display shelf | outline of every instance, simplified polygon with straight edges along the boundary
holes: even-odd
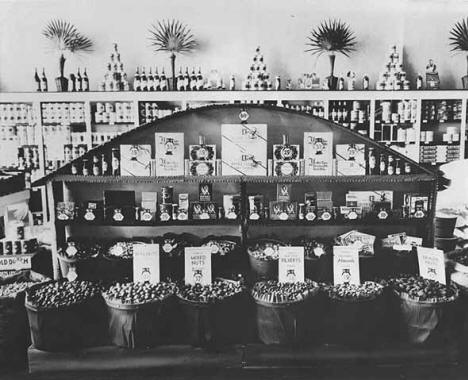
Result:
[[[89,176],[61,174],[53,177],[53,182],[82,183],[180,183],[244,183],[251,184],[256,183],[260,184],[297,183],[338,183],[401,183],[419,181],[421,182],[433,180],[433,176],[423,173],[412,175],[395,175],[353,176],[293,176],[289,177],[263,176],[207,176],[203,177],[193,176],[161,177],[154,177],[150,176],[146,177],[130,176]]]
[[[74,225],[94,227],[99,226],[131,227],[155,227],[186,226],[221,226],[238,225],[242,222],[239,220],[230,220],[224,219],[220,220],[216,219],[217,220],[201,220],[173,221],[163,222],[159,221],[153,222],[115,223],[106,221],[94,223],[74,220],[68,221],[62,221],[58,220],[55,222],[57,226],[72,226]]]
[[[406,225],[422,226],[427,224],[427,218],[416,218],[394,219],[394,218],[383,220],[372,218],[361,218],[363,219],[351,220],[334,220],[326,221],[320,220],[316,221],[294,220],[246,220],[247,225],[260,226],[308,226],[312,227],[317,226],[365,226],[370,224],[386,226],[385,225],[391,226],[395,225],[408,226]]]
[[[54,177],[53,181],[58,182],[66,182],[71,183],[75,182],[82,183],[133,183],[137,184],[140,183],[239,183],[242,181],[242,177],[234,176],[204,176],[206,177],[193,176],[157,177],[151,176],[146,177],[130,176],[95,176],[67,175],[65,174]]]

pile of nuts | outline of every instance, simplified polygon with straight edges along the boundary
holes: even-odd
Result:
[[[366,300],[373,299],[382,294],[384,289],[382,285],[375,282],[369,281],[364,282],[364,283],[357,285],[346,283],[341,284],[328,287],[328,294],[330,298],[341,300]]]
[[[218,255],[223,256],[227,255],[233,251],[237,248],[237,244],[233,241],[226,240],[222,239],[211,239],[201,245],[204,247],[210,247],[211,249],[211,253],[214,255]]]
[[[460,252],[460,253],[453,256],[451,258],[456,262],[463,265],[468,266],[468,249],[465,249]]]
[[[308,259],[312,259],[317,258],[325,254],[326,254],[326,248],[325,244],[314,239],[304,237],[299,239],[292,242],[291,245],[296,246],[303,246],[304,250],[305,258]]]
[[[41,286],[35,287],[27,290],[27,301],[34,306],[41,309],[52,309],[69,306],[82,303],[101,294],[101,288],[98,284],[86,281],[74,281],[70,282],[53,282],[45,284]]]
[[[103,248],[101,244],[97,243],[89,243],[78,241],[74,241],[70,240],[59,250],[59,254],[63,257],[70,259],[84,259],[98,256],[103,253]]]
[[[117,283],[113,285],[103,294],[106,299],[112,302],[118,302],[122,304],[142,304],[157,300],[158,301],[165,299],[174,294],[175,286],[173,283],[169,283],[161,282],[156,284],[152,284],[148,282],[143,283],[139,282],[137,283]]]
[[[304,300],[318,291],[318,284],[308,279],[303,282],[293,283],[280,283],[275,280],[262,281],[255,284],[252,290],[252,296],[257,300],[272,303],[289,303]]]
[[[31,286],[37,283],[33,282],[27,281],[25,282],[16,282],[9,284],[7,284],[0,286],[0,297],[5,297],[12,298],[16,297],[17,294],[24,291]]]
[[[262,260],[278,260],[279,256],[279,246],[286,246],[286,244],[282,242],[273,240],[269,240],[265,239],[266,240],[260,240],[256,242],[252,245],[247,247],[248,254],[257,259]]]
[[[185,284],[178,287],[177,294],[180,298],[190,301],[202,303],[213,303],[235,295],[243,291],[244,289],[239,282],[219,280],[215,280],[212,284],[204,286],[200,284],[190,285]]]
[[[125,259],[129,259],[133,257],[133,245],[137,243],[135,243],[130,241],[121,241],[115,243],[109,247],[107,251],[107,255],[108,257]]]
[[[419,276],[400,276],[402,277],[389,279],[388,283],[397,293],[404,294],[411,298],[420,301],[442,302],[446,302],[456,298],[458,294],[456,288],[444,285],[437,281],[423,278]]]
[[[161,254],[167,257],[176,257],[184,255],[184,248],[189,244],[181,238],[177,237],[165,237],[167,236],[161,238],[159,242],[160,246],[160,250]]]

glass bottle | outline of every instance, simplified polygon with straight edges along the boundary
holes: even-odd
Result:
[[[112,148],[112,175],[115,176],[119,176],[120,174],[120,152],[119,148]]]
[[[79,67],[77,73],[77,91],[83,91],[83,81],[80,71]]]
[[[141,91],[141,79],[139,71],[139,67],[137,67],[136,70],[134,78],[133,87],[134,91]]]
[[[148,91],[148,81],[147,77],[145,73],[145,69],[146,68],[142,67],[142,71],[140,79],[141,81],[140,88],[141,86],[141,91]]]
[[[41,90],[41,81],[37,72],[37,68],[35,68],[35,72],[34,79],[36,83],[36,91],[40,92]]]
[[[386,167],[386,163],[384,154],[380,154],[379,165],[379,173],[380,175],[384,175],[387,174]]]
[[[89,92],[89,79],[88,77],[86,68],[84,69],[83,78],[83,91]]]
[[[47,78],[45,74],[45,69],[43,68],[41,80],[41,88],[43,92],[47,92],[48,90],[48,85]]]
[[[157,67],[155,67],[155,73],[153,79],[153,83],[154,91],[160,91],[161,89],[161,81],[159,76]]]
[[[148,86],[148,91],[153,91],[155,90],[154,85],[154,78],[153,76],[151,67],[149,68],[148,79],[148,83],[147,88]]]

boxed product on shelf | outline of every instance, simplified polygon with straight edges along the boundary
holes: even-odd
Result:
[[[269,208],[269,216],[271,220],[293,220],[297,219],[298,210],[298,206],[297,202],[283,201],[270,201]]]
[[[264,201],[264,196],[260,194],[256,195],[252,195],[248,196],[249,211],[248,218],[250,220],[258,220],[263,218],[264,216],[264,207],[263,209]]]
[[[150,176],[151,146],[152,145],[120,145],[121,173],[122,176],[130,175],[131,176]]]
[[[193,220],[208,220],[206,219],[214,220],[218,218],[217,207],[214,202],[203,202],[191,202],[191,215]]]
[[[61,221],[65,221],[72,220],[75,218],[75,203],[73,202],[57,202],[56,209],[56,219]]]
[[[139,220],[143,222],[152,222],[156,220],[157,210],[157,192],[142,192],[141,199],[141,205],[139,217]]]
[[[353,230],[339,236],[335,240],[337,245],[346,246],[350,246],[358,248],[359,252],[359,255],[364,256],[374,255],[374,245],[376,237],[372,235],[363,233],[356,230]]]
[[[86,201],[83,205],[80,211],[80,216],[83,221],[88,222],[93,222],[98,223],[104,221],[104,205],[102,201]]]
[[[300,163],[300,144],[290,144],[289,139],[287,135],[283,135],[283,144],[273,144],[273,174],[276,176],[284,176],[299,175]]]
[[[114,223],[133,223],[135,220],[135,191],[130,191],[105,190],[104,195],[105,217],[106,221]]]
[[[332,163],[333,161],[333,132],[304,132],[304,149],[305,171],[305,175],[332,175],[333,167]]]
[[[226,194],[224,195],[223,196],[223,203],[224,215],[226,219],[230,219],[232,220],[236,219],[240,216],[241,212],[241,205],[242,199],[240,194]]]
[[[404,195],[404,203],[403,207],[404,211],[404,216],[411,218],[423,218],[427,216],[429,209],[429,197],[426,195],[418,193],[409,193]]]
[[[184,175],[184,133],[155,133],[155,172],[156,176],[179,176]]]
[[[222,175],[250,175],[267,176],[267,124],[221,124],[222,144]]]
[[[199,136],[199,144],[189,145],[188,171],[186,174],[194,176],[217,175],[216,166],[216,145],[212,144],[205,144],[204,136]]]
[[[336,150],[336,171],[337,175],[366,175],[365,144],[337,144],[335,148]]]

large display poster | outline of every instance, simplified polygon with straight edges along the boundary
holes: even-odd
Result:
[[[238,175],[267,176],[267,124],[222,124],[221,128],[222,138],[222,175]]]

